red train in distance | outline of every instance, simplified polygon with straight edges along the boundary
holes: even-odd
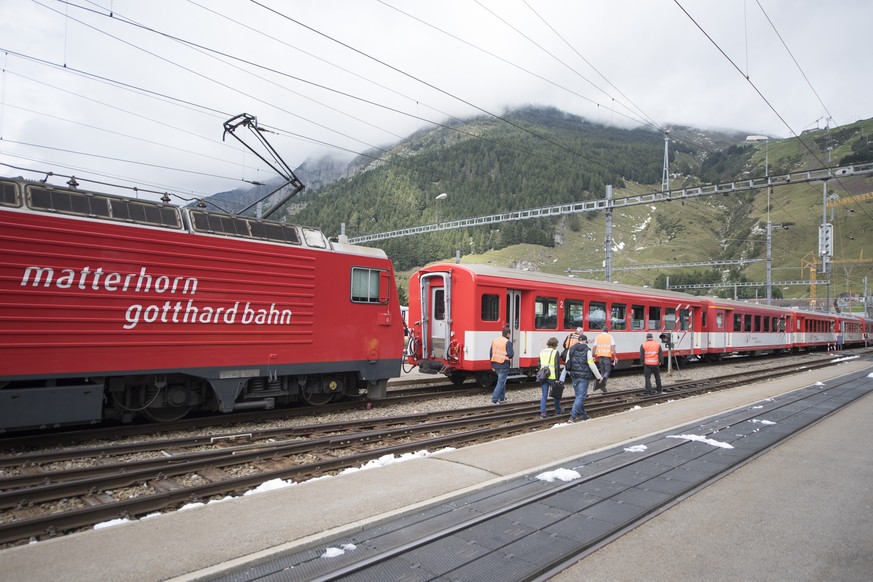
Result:
[[[300,401],[321,405],[340,395],[355,395],[365,388],[372,397],[384,396],[388,379],[400,375],[405,335],[391,262],[382,250],[330,242],[320,230],[229,215],[15,179],[0,180],[0,431],[144,416],[155,421],[173,420],[198,410],[219,411],[266,408]]]
[[[420,269],[411,276],[409,288],[409,324],[411,336],[407,345],[407,360],[427,373],[442,373],[458,385],[473,376],[482,386],[492,386],[496,379],[490,368],[489,351],[492,341],[508,325],[515,350],[512,367],[516,374],[533,375],[538,364],[538,356],[551,336],[561,341],[579,326],[591,340],[607,325],[615,340],[620,368],[639,364],[639,349],[648,332],[662,339],[675,357],[713,359],[736,354],[790,351],[847,346],[864,346],[873,330],[873,321],[857,317],[803,311],[685,294],[483,265],[437,264]]]

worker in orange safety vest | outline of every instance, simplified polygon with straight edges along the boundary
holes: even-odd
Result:
[[[663,392],[660,376],[659,368],[662,354],[660,341],[654,340],[652,333],[646,334],[646,341],[640,346],[640,358],[644,366],[645,390],[644,394],[653,394],[650,377],[654,373],[658,394]]]
[[[607,380],[611,372],[612,366],[617,364],[617,359],[616,344],[614,338],[609,332],[609,328],[604,326],[601,333],[595,337],[593,350],[596,363],[603,379],[596,382],[594,389],[600,389],[604,394],[608,392],[606,388]]]

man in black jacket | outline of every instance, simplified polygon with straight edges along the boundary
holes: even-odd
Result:
[[[583,334],[579,338],[579,342],[573,345],[568,352],[567,357],[566,367],[569,372],[575,393],[575,399],[571,413],[570,422],[577,422],[577,420],[585,420],[589,418],[584,409],[584,401],[587,395],[588,387],[591,378],[595,376],[599,381],[602,377],[595,363],[593,353],[588,345],[587,337]]]

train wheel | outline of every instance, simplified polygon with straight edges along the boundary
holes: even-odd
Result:
[[[193,406],[190,405],[186,406],[169,407],[151,408],[147,408],[141,411],[146,418],[153,422],[173,422],[181,419],[188,415],[192,410]]]
[[[496,386],[497,380],[496,374],[492,372],[488,371],[481,371],[476,374],[476,380],[479,385],[483,388],[492,389]]]
[[[310,392],[306,387],[300,390],[300,398],[307,404],[313,406],[322,406],[330,403],[334,398],[336,394],[323,392]]]
[[[450,381],[457,386],[461,385],[466,381],[467,377],[464,373],[454,372],[448,376]]]

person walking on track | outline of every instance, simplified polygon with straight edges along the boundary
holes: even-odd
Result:
[[[653,394],[650,377],[654,373],[658,394],[663,392],[659,369],[661,362],[662,353],[660,341],[654,340],[652,333],[646,334],[646,341],[640,346],[640,358],[644,365],[645,390],[645,394]]]
[[[506,382],[512,359],[514,356],[513,343],[509,340],[511,331],[508,326],[503,329],[501,336],[493,340],[490,352],[490,358],[493,370],[497,376],[497,383],[492,395],[492,403],[499,404],[506,401],[505,392]]]
[[[595,389],[600,389],[604,394],[608,392],[606,385],[612,369],[613,365],[617,363],[616,343],[613,337],[609,332],[609,328],[604,326],[601,333],[595,337],[593,351],[602,379],[595,384]]]

